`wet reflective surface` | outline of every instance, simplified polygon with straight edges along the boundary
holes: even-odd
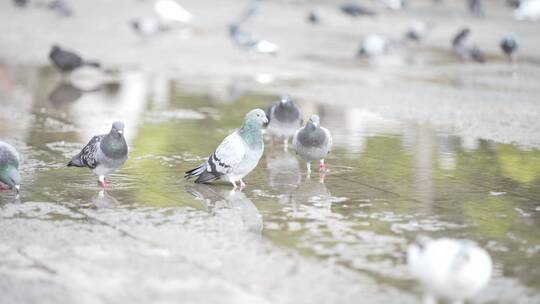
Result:
[[[23,155],[23,184],[20,198],[9,192],[0,193],[0,291],[8,301],[20,299],[16,290],[27,290],[23,299],[64,299],[84,295],[89,302],[111,300],[140,301],[181,299],[221,303],[240,302],[358,303],[358,299],[370,298],[372,303],[415,303],[421,290],[406,271],[404,251],[417,234],[471,239],[488,250],[494,259],[495,275],[489,286],[475,300],[481,303],[532,303],[540,301],[540,150],[461,136],[427,123],[386,119],[363,108],[316,104],[311,100],[297,100],[305,116],[319,112],[322,124],[333,132],[335,146],[326,161],[330,170],[324,174],[314,173],[307,179],[305,165],[292,151],[268,144],[257,169],[246,178],[247,188],[242,192],[231,192],[230,184],[195,185],[183,179],[183,172],[201,163],[225,136],[239,126],[245,112],[255,107],[265,107],[278,97],[255,92],[236,83],[220,94],[211,94],[183,81],[135,72],[96,74],[90,71],[70,81],[61,80],[50,68],[6,68],[1,98],[0,137],[11,142]],[[88,170],[68,168],[64,164],[95,134],[106,133],[113,120],[124,120],[130,153],[126,165],[110,178],[110,189],[100,190],[95,176]]]

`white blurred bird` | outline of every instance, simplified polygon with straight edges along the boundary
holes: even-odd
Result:
[[[358,57],[365,56],[370,57],[384,54],[388,49],[390,45],[389,39],[383,36],[378,35],[374,34],[370,34],[364,38],[361,42],[357,55]]]
[[[519,5],[514,11],[514,18],[518,20],[524,20],[535,21],[540,20],[540,0],[530,0],[526,1],[521,1]]]
[[[424,239],[416,243],[409,245],[407,252],[407,262],[411,274],[423,284],[426,290],[424,298],[424,304],[435,304],[439,298],[448,300],[452,303],[457,304],[469,299],[476,295],[479,291],[485,287],[491,278],[492,270],[492,262],[488,253],[483,249],[467,241],[444,238],[433,240]]]
[[[163,21],[168,22],[178,22],[186,24],[190,23],[194,16],[177,2],[173,0],[157,0],[154,4],[154,9],[157,14]]]

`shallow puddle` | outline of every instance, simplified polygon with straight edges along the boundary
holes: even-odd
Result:
[[[266,108],[276,97],[245,90],[231,90],[222,94],[209,94],[181,81],[133,72],[98,78],[84,77],[85,91],[60,81],[50,69],[21,69],[16,71],[15,82],[7,85],[1,97],[0,136],[15,145],[23,154],[23,191],[19,198],[8,192],[0,193],[2,251],[9,257],[0,261],[0,270],[17,282],[41,277],[34,273],[24,279],[23,269],[44,269],[45,280],[55,284],[54,274],[81,271],[79,275],[98,282],[105,277],[92,272],[92,265],[103,270],[111,268],[115,276],[109,278],[109,291],[96,291],[96,298],[105,299],[116,292],[114,288],[130,282],[133,274],[147,276],[142,284],[159,294],[168,294],[175,290],[192,290],[189,299],[196,301],[205,295],[206,288],[221,286],[214,296],[233,294],[251,303],[253,295],[279,302],[300,299],[316,302],[353,302],[353,295],[364,292],[373,295],[373,303],[403,303],[413,301],[420,290],[407,272],[404,253],[407,244],[419,234],[472,239],[493,255],[496,270],[491,284],[477,299],[483,303],[530,303],[540,300],[540,233],[540,151],[476,138],[464,138],[421,122],[388,120],[362,109],[317,104],[309,100],[297,100],[305,115],[319,112],[321,123],[333,132],[334,149],[327,159],[329,171],[323,174],[315,172],[308,179],[305,164],[291,151],[267,143],[264,155],[256,170],[246,178],[247,187],[243,192],[231,193],[229,184],[197,185],[183,179],[183,172],[200,164],[224,137],[239,126],[245,113],[255,107]],[[122,169],[110,177],[110,188],[104,191],[98,187],[96,178],[89,170],[65,167],[66,162],[94,135],[107,132],[114,119],[126,122],[126,136],[130,149],[129,159]],[[196,281],[177,281],[176,273],[201,273]],[[266,284],[249,271],[253,268],[261,270],[270,283]],[[311,287],[319,278],[326,287],[315,293]],[[261,291],[249,284],[264,286],[268,291]],[[126,294],[121,299],[133,299],[133,294]],[[294,280],[290,288],[283,285]]]

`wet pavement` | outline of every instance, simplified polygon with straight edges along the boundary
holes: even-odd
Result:
[[[540,125],[539,45],[535,24],[511,22],[500,4],[482,20],[461,16],[456,4],[450,11],[421,0],[406,13],[390,12],[373,19],[352,21],[330,10],[331,3],[321,3],[326,20],[317,32],[304,21],[305,6],[270,1],[251,27],[279,43],[282,53],[272,58],[244,54],[227,41],[225,27],[231,15],[244,7],[244,2],[224,1],[208,12],[204,1],[185,1],[196,17],[191,36],[167,35],[143,41],[128,31],[127,19],[144,12],[145,2],[115,1],[107,15],[86,1],[74,1],[75,12],[87,12],[65,20],[38,10],[17,10],[0,3],[0,23],[6,30],[0,43],[0,79],[0,138],[13,144],[22,153],[22,195],[0,192],[0,303],[174,303],[360,303],[419,303],[421,289],[405,268],[405,248],[417,236],[468,238],[489,251],[494,261],[494,276],[488,287],[474,299],[474,303],[540,303]],[[333,135],[334,147],[326,162],[330,171],[306,176],[306,165],[292,151],[266,141],[266,149],[257,169],[246,178],[247,189],[232,193],[228,184],[196,185],[183,179],[183,173],[201,163],[224,137],[239,126],[245,113],[255,107],[265,108],[282,93],[289,93],[300,106],[305,118],[316,112]],[[90,170],[66,167],[68,160],[94,135],[107,132],[113,120],[123,120],[130,153],[125,166],[110,177],[110,189],[102,190]],[[353,58],[361,34],[371,31],[398,35],[414,17],[438,22],[426,44],[408,45],[377,60],[357,60]],[[104,62],[107,72],[85,69],[63,78],[46,63],[47,47],[60,38],[68,45]],[[471,26],[476,39],[488,53],[488,63],[483,65],[462,61],[448,50],[449,37],[464,23]],[[520,62],[507,64],[497,50],[498,35],[510,29],[519,33],[525,45]],[[291,20],[288,35],[274,35],[284,29],[281,19]],[[33,23],[52,31],[47,35],[36,34]],[[109,24],[93,22],[117,13]]]

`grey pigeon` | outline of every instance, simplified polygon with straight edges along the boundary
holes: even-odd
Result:
[[[53,45],[51,49],[49,54],[49,58],[55,67],[62,72],[67,73],[72,71],[80,67],[85,66],[89,66],[100,67],[99,63],[92,61],[87,61],[83,60],[80,56],[73,52],[63,49],[57,45]]]
[[[237,188],[236,182],[240,182],[241,188],[246,187],[243,178],[251,172],[257,165],[264,151],[264,145],[262,137],[262,125],[269,122],[264,111],[260,109],[254,109],[246,114],[242,127],[226,137],[208,159],[201,165],[185,173],[187,179],[196,177],[195,183],[206,183],[217,180],[227,181],[233,184],[233,190]]]
[[[267,129],[268,134],[271,136],[273,141],[277,140],[285,142],[284,143],[285,150],[287,147],[289,137],[292,137],[302,124],[302,120],[300,110],[291,98],[287,96],[283,96],[280,100],[272,104],[267,110],[266,114],[269,121]]]
[[[313,9],[309,12],[308,17],[308,21],[313,24],[320,24],[321,22],[321,15],[319,10],[317,9]]]
[[[131,28],[138,34],[143,37],[151,37],[169,30],[168,26],[161,23],[158,19],[154,18],[137,18],[130,21]]]
[[[249,32],[245,31],[240,28],[238,24],[233,23],[229,25],[229,34],[235,45],[242,49],[246,51],[259,53],[266,54],[276,54],[278,50],[278,46],[275,44],[267,40],[261,39]]]
[[[121,122],[114,122],[110,131],[108,134],[94,136],[79,154],[75,155],[67,165],[69,167],[88,167],[98,176],[100,185],[103,187],[107,187],[107,183],[105,180],[106,175],[110,174],[122,166],[128,157],[128,148],[124,136],[124,124]]]
[[[19,193],[20,189],[21,177],[19,171],[20,157],[17,151],[14,147],[7,143],[0,141],[0,190],[11,189],[15,189]]]
[[[470,28],[463,28],[456,34],[452,40],[452,47],[455,53],[465,60],[470,59],[480,63],[485,63],[485,57],[482,51],[475,45],[469,46],[465,43],[471,32]]]
[[[324,162],[324,159],[332,147],[332,136],[328,129],[321,126],[320,125],[319,115],[312,115],[304,127],[298,130],[293,137],[293,146],[297,154],[301,156],[307,163],[307,167],[308,175],[311,171],[311,161],[320,161],[320,170],[325,170],[326,166]]]
[[[468,7],[471,14],[476,17],[483,17],[484,15],[484,11],[483,9],[481,0],[468,0]]]
[[[356,3],[348,3],[340,6],[340,10],[345,14],[352,17],[365,16],[372,16],[376,15],[375,11],[372,10],[366,7],[360,5]]]
[[[507,55],[511,62],[515,60],[517,56],[517,52],[519,48],[519,44],[517,36],[513,34],[512,34],[504,36],[501,40],[500,45],[500,46],[503,52]]]

